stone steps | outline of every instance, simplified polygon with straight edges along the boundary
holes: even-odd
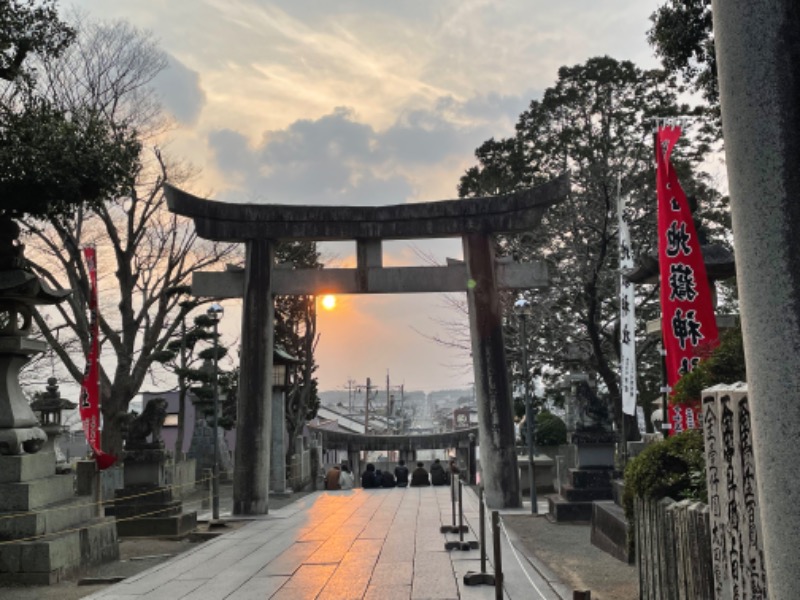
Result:
[[[0,514],[0,540],[11,540],[32,537],[45,534],[50,534],[72,528],[96,518],[96,508],[89,497],[78,497],[51,504],[41,508],[37,512],[16,514],[12,512],[5,514]]]
[[[581,502],[601,500],[612,500],[612,489],[610,485],[606,487],[599,487],[585,488],[575,487],[568,484],[563,484],[561,490],[561,496],[566,500],[572,502]]]
[[[552,495],[547,497],[548,503],[548,515],[550,519],[556,522],[583,521],[587,522],[591,521],[592,513],[592,501],[583,501],[571,502],[558,495]]]
[[[99,518],[85,523],[80,527],[39,540],[0,545],[0,584],[9,583],[28,585],[50,585],[69,578],[74,574],[89,566],[119,559],[119,553],[116,534],[116,525],[112,519]]]
[[[66,500],[73,495],[73,479],[72,474],[66,475],[56,475],[27,481],[0,483],[0,513],[23,512],[38,510],[50,505]]]

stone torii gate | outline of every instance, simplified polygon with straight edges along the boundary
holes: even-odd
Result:
[[[480,439],[480,457],[487,502],[492,508],[519,507],[521,502],[515,450],[511,397],[502,328],[502,314],[498,289],[529,289],[547,287],[547,272],[544,263],[495,263],[492,234],[534,231],[549,206],[562,200],[569,192],[568,174],[541,186],[494,197],[372,207],[231,204],[199,198],[166,184],[165,191],[170,211],[193,219],[199,236],[214,241],[242,242],[247,246],[244,272],[197,273],[193,282],[193,294],[220,297],[243,296],[242,336],[233,514],[267,514],[272,410],[272,350],[274,343],[274,296],[366,293],[467,292]],[[355,269],[280,269],[274,263],[274,243],[285,240],[356,241],[357,265]],[[462,237],[465,260],[440,267],[382,267],[382,240],[387,240]]]

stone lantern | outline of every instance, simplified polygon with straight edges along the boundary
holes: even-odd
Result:
[[[19,372],[32,356],[45,350],[47,344],[29,337],[32,323],[32,312],[35,306],[58,303],[69,294],[69,290],[51,290],[34,274],[30,271],[24,258],[24,246],[18,243],[19,227],[9,218],[0,218],[0,454],[9,455],[33,454],[39,451],[48,439],[22,392],[19,382]]]
[[[29,338],[34,306],[58,303],[69,294],[68,290],[52,291],[29,269],[23,255],[23,246],[18,243],[19,227],[8,218],[0,216],[0,520],[3,524],[0,548],[0,580],[3,584],[50,585],[83,571],[89,566],[120,558],[114,519],[97,518],[95,504],[75,495],[72,476],[57,474],[54,454],[40,451],[49,440],[22,392],[19,382],[19,372],[32,356],[46,349],[46,343]],[[60,406],[48,405],[43,416],[44,429],[60,429]],[[57,398],[57,390],[48,389],[48,394]]]
[[[57,441],[62,432],[62,411],[67,410],[72,410],[76,408],[77,404],[61,397],[56,377],[50,377],[47,382],[46,391],[31,403],[30,407],[38,416],[41,427],[45,432],[48,439],[42,451],[54,451],[58,463],[64,463],[65,459],[58,446]]]

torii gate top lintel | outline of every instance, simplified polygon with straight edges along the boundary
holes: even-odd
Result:
[[[537,226],[547,208],[563,199],[569,192],[569,174],[565,174],[542,185],[497,196],[380,206],[327,206],[264,204],[242,204],[214,201],[197,197],[168,184],[164,187],[169,208],[173,212],[193,219],[198,233],[202,238],[221,241],[242,242],[255,239],[334,241],[365,239],[407,239],[461,237],[466,233],[507,233],[529,231]]]

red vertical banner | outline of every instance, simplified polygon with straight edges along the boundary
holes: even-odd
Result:
[[[681,134],[680,126],[659,126],[656,139],[657,186],[658,208],[658,246],[660,273],[660,300],[662,316],[662,335],[666,363],[667,385],[671,391],[682,375],[691,371],[703,355],[718,344],[718,334],[711,292],[700,246],[687,199],[670,159],[671,153]],[[692,407],[670,407],[668,411],[671,426],[670,433],[677,433],[685,429],[700,426]]]
[[[116,457],[102,451],[100,441],[100,403],[99,350],[99,322],[98,303],[96,250],[92,247],[88,247],[83,250],[89,277],[90,346],[80,393],[79,411],[87,441],[93,452],[99,469],[106,469],[115,463]]]

